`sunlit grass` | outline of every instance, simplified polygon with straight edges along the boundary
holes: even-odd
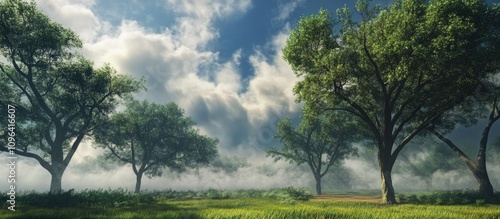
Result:
[[[87,208],[66,208],[56,209],[21,206],[14,213],[3,209],[0,218],[119,218],[236,218],[240,219],[267,218],[305,218],[309,219],[332,218],[416,218],[500,218],[500,206],[488,204],[482,206],[470,205],[423,205],[405,204],[390,206],[373,203],[333,201],[297,202],[293,204],[281,203],[275,199],[265,198],[237,198],[235,199],[220,199],[214,200],[210,199],[194,200],[164,201],[155,204],[112,208],[97,207]]]

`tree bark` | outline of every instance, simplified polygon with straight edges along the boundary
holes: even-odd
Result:
[[[59,193],[62,191],[62,175],[56,174],[52,174],[51,179],[50,189],[50,193],[54,194]]]
[[[486,171],[487,170],[481,170],[476,174],[474,174],[478,182],[479,186],[479,191],[482,196],[488,200],[490,200],[494,198],[494,194],[493,187],[491,183],[488,175]]]
[[[381,185],[382,203],[385,204],[394,204],[398,203],[396,201],[394,188],[392,182],[391,170],[386,170],[388,169],[381,168]]]
[[[143,173],[142,172],[138,172],[136,175],[136,180],[135,193],[140,193],[141,184],[142,178]]]
[[[484,198],[489,201],[491,201],[494,197],[494,192],[493,187],[490,180],[487,172],[486,165],[478,165],[479,161],[474,162],[474,161],[464,154],[458,154],[458,155],[463,161],[467,160],[466,164],[469,169],[473,174],[477,181],[479,186],[479,192],[483,198]]]
[[[50,193],[55,194],[60,193],[62,190],[62,180],[63,172],[65,171],[61,171],[56,168],[52,168],[55,170],[51,171],[50,170],[51,176]]]
[[[322,194],[321,181],[321,177],[316,175],[315,174],[316,186],[316,191],[317,195],[321,195]]]
[[[384,150],[379,150],[378,160],[381,173],[381,187],[382,203],[385,204],[394,204],[398,203],[396,202],[395,193],[392,181],[392,171],[393,163],[391,157],[390,151]],[[386,153],[383,152],[388,152],[388,154]]]

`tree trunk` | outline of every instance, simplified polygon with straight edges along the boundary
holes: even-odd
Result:
[[[59,193],[62,191],[62,176],[64,171],[58,171],[57,168],[53,168],[57,170],[53,171],[50,171],[51,175],[50,193],[54,194]]]
[[[394,188],[392,184],[392,181],[391,170],[387,170],[381,169],[381,185],[382,203],[385,204],[396,204],[395,193]]]
[[[479,185],[479,191],[482,196],[488,200],[492,200],[490,199],[494,198],[494,194],[493,187],[490,181],[487,173],[483,174],[481,174],[480,177],[476,177],[478,181]]]
[[[467,163],[467,165],[475,177],[478,183],[479,187],[479,192],[483,198],[484,197],[486,200],[490,200],[489,201],[494,198],[494,194],[493,187],[490,181],[488,174],[486,170],[486,166],[483,167],[485,168],[481,168],[481,166],[475,165],[469,165],[469,163]]]
[[[136,174],[136,180],[135,193],[140,193],[141,183],[143,173],[141,172],[140,172]]]
[[[392,170],[393,164],[390,158],[391,156],[390,151],[386,150],[379,150],[378,159],[380,169],[381,173],[381,187],[382,203],[385,204],[394,204],[398,203],[396,202],[395,193],[392,181]],[[389,153],[384,153],[384,152],[388,152]]]
[[[489,134],[491,128],[496,121],[500,119],[500,114],[499,109],[497,105],[497,98],[493,103],[493,107],[490,113],[488,122],[483,131],[480,142],[479,149],[476,159],[477,168],[473,169],[469,167],[472,171],[479,184],[479,192],[486,200],[491,201],[495,198],[494,195],[493,187],[491,183],[487,172],[486,157],[486,151],[488,142]]]
[[[322,194],[321,181],[321,177],[319,176],[315,176],[316,184],[316,191],[317,195],[321,195]]]
[[[52,165],[47,169],[51,175],[50,193],[58,193],[62,192],[62,179],[63,173],[64,173],[67,166],[62,161],[55,161],[55,159],[52,159]]]

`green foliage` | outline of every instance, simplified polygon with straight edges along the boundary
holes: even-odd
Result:
[[[295,128],[290,118],[284,118],[276,124],[277,131],[275,138],[279,139],[283,145],[281,148],[270,148],[267,152],[267,156],[271,156],[276,160],[284,159],[298,164],[307,163],[311,161],[318,165],[320,161],[321,164],[328,165],[324,168],[331,166],[337,160],[341,160],[345,158],[356,151],[352,146],[352,142],[356,140],[357,134],[356,135],[357,126],[352,120],[350,115],[343,113],[328,111],[319,116],[304,116],[300,124]],[[327,159],[322,160],[321,157],[326,154]]]
[[[201,199],[225,199],[248,198],[263,198],[277,200],[300,200],[305,201],[313,197],[311,194],[302,188],[286,187],[288,188],[280,188],[265,190],[258,190],[254,189],[244,190],[226,190],[210,189],[199,191],[182,191],[168,190],[147,192],[141,193],[143,194],[153,196],[155,200],[160,201],[182,200]]]
[[[67,191],[62,191],[58,193],[42,193],[33,191],[21,192],[16,196],[16,205],[21,206],[31,206],[47,208],[89,207],[100,207],[115,208],[127,206],[139,206],[179,200],[220,199],[259,198],[270,199],[284,202],[306,201],[314,197],[303,188],[286,187],[267,190],[257,190],[253,189],[247,190],[224,190],[210,189],[199,191],[194,191],[190,190],[184,191],[169,190],[153,191],[145,191],[139,194],[121,188],[117,189],[101,189],[95,190],[87,189],[76,192],[72,189]],[[9,199],[4,192],[0,196],[3,201]],[[4,203],[6,207],[8,203]]]
[[[332,111],[328,111],[316,116],[306,115],[302,118],[301,123],[296,127],[293,126],[292,121],[288,118],[283,119],[276,124],[277,132],[274,137],[279,139],[282,144],[281,148],[274,147],[270,148],[266,151],[267,155],[273,157],[275,161],[283,159],[299,165],[306,163],[310,168],[317,183],[317,193],[321,194],[321,179],[334,164],[346,158],[350,155],[356,155],[357,149],[353,147],[352,142],[357,140],[359,135],[356,132],[358,126],[349,114]]]
[[[98,128],[94,131],[96,143],[101,147],[108,149],[108,156],[113,156],[126,163],[132,164],[132,168],[134,172],[138,177],[136,184],[136,192],[139,192],[141,179],[142,175],[145,174],[149,177],[162,176],[164,167],[168,167],[171,170],[181,172],[189,168],[193,168],[203,164],[207,164],[217,156],[217,149],[218,139],[211,138],[206,136],[200,135],[198,130],[193,128],[195,122],[189,117],[185,117],[183,110],[178,107],[175,103],[161,105],[145,101],[141,102],[133,100],[127,102],[125,111],[112,115],[109,120],[103,121]]]
[[[109,64],[99,68],[94,68],[92,61],[85,59],[77,52],[82,44],[76,33],[52,21],[38,9],[34,1],[28,2],[20,0],[6,0],[0,2],[0,54],[6,58],[5,62],[0,63],[0,78],[5,81],[0,82],[0,88],[4,88],[7,93],[0,95],[0,107],[3,112],[8,103],[17,107],[16,132],[18,138],[16,154],[36,159],[52,175],[51,192],[61,191],[61,177],[84,137],[89,136],[98,121],[103,119],[113,112],[120,100],[143,88],[143,83],[135,80],[126,75],[117,73]],[[0,150],[7,151],[7,147],[1,146]]]
[[[359,219],[370,218],[411,218],[415,219],[428,218],[496,218],[500,213],[498,206],[487,204],[479,207],[474,204],[468,205],[451,206],[417,205],[409,204],[388,206],[374,203],[334,201],[324,201],[296,202],[292,205],[278,202],[274,199],[260,198],[239,198],[235,199],[204,199],[161,202],[132,206],[108,207],[91,207],[46,208],[30,206],[19,206],[15,212],[5,211],[0,214],[0,218],[48,218],[46,219],[83,218],[161,218],[192,218],[196,219],[205,218],[209,219],[226,218],[252,219],[256,218],[271,219],[279,219],[294,218],[299,219],[322,218],[355,218]]]
[[[463,191],[461,190],[454,190],[450,191],[442,191],[429,193],[409,194],[398,194],[397,197],[400,203],[411,204],[419,204],[442,205],[462,205],[471,204],[482,205],[486,202],[478,191],[468,190]],[[500,193],[497,193],[496,196],[500,198]]]
[[[499,71],[500,67],[500,22],[498,5],[489,6],[482,0],[457,1],[453,0],[433,1],[411,0],[394,1],[389,7],[369,7],[369,0],[361,0],[355,5],[361,17],[361,22],[353,21],[350,10],[346,7],[337,11],[338,17],[335,21],[327,10],[320,10],[318,14],[302,18],[293,30],[283,50],[284,58],[291,66],[296,75],[304,78],[295,85],[294,90],[298,101],[305,101],[306,113],[314,115],[325,110],[339,110],[351,113],[364,122],[361,126],[377,146],[380,167],[384,173],[383,178],[388,177],[400,151],[418,134],[441,115],[456,106],[475,93],[480,81]],[[387,178],[385,188],[392,190],[391,180]],[[387,202],[395,202],[392,191]]]
[[[486,200],[482,199],[477,199],[475,203],[477,206],[484,206],[486,204]]]
[[[288,188],[284,188],[283,190],[288,196],[294,200],[307,201],[313,197],[313,195],[311,194],[303,188],[286,187]]]
[[[1,2],[0,7],[0,32],[3,34],[0,38],[0,53],[12,61],[22,62],[28,66],[31,65],[46,70],[50,69],[55,62],[71,58],[72,56],[71,48],[80,48],[82,43],[77,35],[72,31],[63,27],[59,24],[52,21],[36,7],[35,1],[29,3],[22,0],[6,0]]]
[[[138,195],[124,189],[106,190],[101,189],[97,190],[85,190],[76,192],[72,189],[67,191],[63,191],[56,193],[39,193],[34,191],[21,193],[16,197],[17,205],[22,206],[33,206],[47,208],[57,208],[80,207],[111,207],[132,206],[136,206],[146,204],[151,204],[155,203],[152,194]]]

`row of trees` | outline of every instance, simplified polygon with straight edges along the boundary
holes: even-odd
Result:
[[[107,148],[110,154],[125,162],[132,164],[133,171],[137,175],[136,192],[140,191],[141,179],[144,173],[150,176],[161,175],[164,167],[180,171],[193,166],[206,163],[217,155],[216,147],[218,140],[199,134],[192,119],[184,116],[182,110],[174,104],[160,105],[132,100],[131,94],[145,88],[143,81],[138,81],[124,74],[118,74],[109,64],[96,69],[92,62],[81,56],[77,51],[83,44],[75,33],[52,21],[37,8],[34,2],[28,3],[21,0],[6,0],[0,2],[0,53],[8,61],[0,63],[0,104],[2,116],[6,113],[8,105],[13,105],[17,108],[15,132],[16,148],[12,151],[3,143],[0,150],[35,159],[51,174],[50,192],[60,192],[62,187],[62,176],[84,138],[94,138],[99,146]],[[115,112],[116,107],[128,99],[125,112]],[[6,141],[6,132],[1,132],[0,141]]]
[[[354,21],[348,8],[339,9],[335,21],[327,10],[300,20],[283,49],[284,57],[297,75],[304,78],[293,88],[298,100],[305,102],[301,124],[295,128],[291,121],[285,119],[277,124],[277,138],[283,143],[283,147],[269,149],[268,156],[298,163],[306,163],[314,174],[317,192],[321,194],[321,179],[335,162],[354,154],[353,142],[371,141],[376,148],[382,183],[382,198],[385,203],[396,203],[391,173],[399,153],[416,136],[434,135],[447,144],[467,165],[479,182],[480,191],[487,197],[492,197],[493,190],[486,171],[486,149],[490,128],[500,119],[499,108],[498,74],[500,66],[500,5],[488,5],[482,0],[443,0],[439,1],[407,0],[396,1],[387,8],[370,7],[368,0],[359,0],[356,6],[362,21]],[[83,45],[75,33],[50,20],[32,3],[16,0],[0,1],[0,53],[8,61],[0,63],[0,105],[4,114],[8,104],[16,105],[16,154],[36,159],[52,176],[50,192],[61,191],[63,174],[84,138],[94,139],[98,146],[106,148],[108,157],[113,157],[130,164],[137,177],[136,192],[140,191],[142,175],[161,176],[164,166],[178,171],[206,163],[217,155],[216,146],[218,140],[201,135],[194,127],[194,121],[184,116],[182,110],[174,104],[162,105],[132,100],[131,94],[145,88],[144,82],[116,72],[109,64],[97,69],[77,52]],[[479,146],[477,159],[470,158],[446,136],[457,124],[474,125],[483,114],[487,121]],[[127,110],[116,113],[116,106],[124,102]],[[10,152],[3,143],[0,151]]]
[[[337,9],[338,18],[334,20],[328,11],[322,10],[317,14],[302,18],[292,31],[284,49],[284,58],[291,66],[296,75],[304,78],[296,84],[294,91],[298,101],[305,101],[304,116],[318,118],[330,111],[347,113],[354,117],[362,137],[372,141],[377,150],[378,164],[380,170],[382,199],[384,203],[396,204],[395,194],[391,175],[393,167],[401,150],[418,135],[433,134],[446,143],[465,162],[479,182],[480,192],[487,198],[493,197],[493,190],[486,171],[486,149],[490,128],[499,118],[498,73],[500,69],[500,5],[496,4],[489,6],[482,0],[443,0],[439,1],[407,0],[396,1],[386,8],[370,7],[368,0],[360,0],[355,4],[362,21],[353,20],[349,8]],[[486,114],[488,118],[481,140],[476,161],[470,158],[449,139],[444,136],[458,124],[475,124],[480,117]],[[270,155],[286,157],[295,161],[313,163],[318,158],[311,158],[314,145],[307,145],[308,136],[296,141],[299,145],[288,150],[289,139],[276,135],[286,145],[281,152],[271,150]],[[304,154],[308,157],[308,161],[302,161],[294,156]],[[289,150],[294,155],[284,154]],[[339,135],[332,131],[330,135]]]

